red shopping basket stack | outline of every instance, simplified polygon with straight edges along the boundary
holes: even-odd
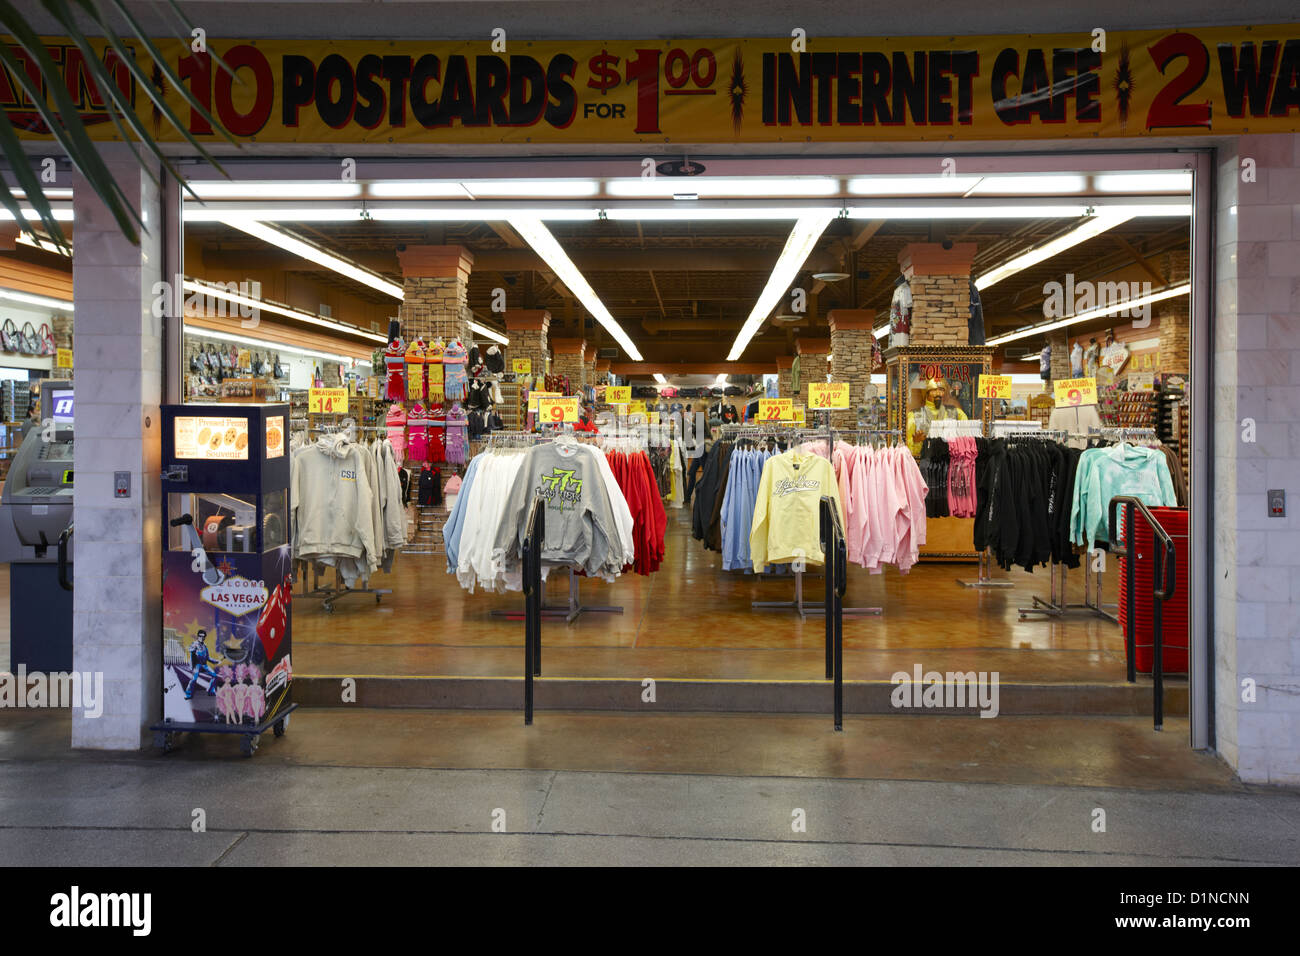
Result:
[[[1148,509],[1174,542],[1177,561],[1174,592],[1162,606],[1163,668],[1165,673],[1186,673],[1188,668],[1188,560],[1187,508],[1157,507]],[[1153,665],[1153,593],[1156,549],[1154,532],[1134,508],[1134,605],[1136,622],[1135,639],[1135,667],[1138,672],[1150,673]],[[1128,595],[1127,563],[1122,550],[1119,562],[1119,617],[1121,633],[1127,633]],[[1119,507],[1119,522],[1122,530],[1127,509],[1122,503]]]

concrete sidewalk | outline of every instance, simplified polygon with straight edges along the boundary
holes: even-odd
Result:
[[[404,740],[364,740],[377,729],[368,714],[354,714],[325,762],[309,763],[314,746],[340,733],[335,722],[309,710],[296,714],[287,738],[265,741],[253,760],[238,757],[233,741],[207,738],[173,755],[78,752],[51,746],[66,716],[7,713],[0,723],[0,860],[9,865],[460,865],[464,864],[719,865],[770,864],[996,865],[1300,864],[1300,793],[1247,787],[1218,775],[1152,786],[1096,786],[911,779],[833,779],[837,774],[772,773],[770,761],[763,775],[640,771],[648,744],[635,736],[646,723],[620,722],[627,769],[614,772],[569,768],[469,769],[393,764],[406,748],[436,744],[425,735],[445,729],[448,715],[420,712],[392,715],[383,728]],[[585,729],[589,747],[612,722],[608,715],[544,715],[549,726],[572,736]],[[777,718],[736,717],[735,734],[762,737]],[[847,727],[840,747],[865,746],[865,723]],[[492,749],[494,716],[480,715],[480,749]],[[533,764],[549,759],[544,736],[517,730],[539,746]],[[892,719],[900,735],[915,734],[922,718]],[[679,716],[671,726],[684,736],[702,729]],[[726,753],[732,741],[711,740],[714,753]],[[341,748],[351,748],[351,762],[333,759]],[[1085,736],[1097,725],[1088,720],[1075,733]],[[192,831],[199,810],[206,829]],[[1106,831],[1093,830],[1103,810]],[[973,720],[972,728],[1002,722]]]

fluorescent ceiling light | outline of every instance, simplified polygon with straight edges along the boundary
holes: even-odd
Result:
[[[1085,176],[1075,174],[1063,175],[1046,175],[985,176],[970,192],[974,195],[1003,194],[1044,194],[1077,193],[1084,191],[1087,185]]]
[[[541,221],[589,221],[599,219],[599,212],[596,208],[570,207],[541,207],[529,208],[516,206],[497,208],[488,203],[476,203],[472,205],[466,204],[459,208],[368,207],[367,212],[374,221],[428,221],[473,222],[512,221],[517,218]]]
[[[981,177],[937,176],[879,176],[852,178],[848,182],[848,192],[853,195],[880,196],[923,195],[962,195],[979,184]]]
[[[662,385],[667,385],[667,379],[662,374],[658,373],[654,373],[653,376],[657,384]]]
[[[620,324],[613,317],[587,282],[585,278],[542,222],[538,219],[517,218],[509,220],[511,226],[548,265],[561,281],[579,300],[587,310],[615,339],[634,361],[642,361],[642,355]]]
[[[826,227],[836,217],[834,212],[826,212],[803,216],[796,222],[765,286],[749,316],[737,336],[727,357],[728,361],[735,361],[739,359],[747,345],[784,295]]]
[[[373,272],[350,261],[328,252],[289,233],[262,223],[243,219],[225,220],[225,224],[349,278],[355,281],[400,300],[404,298],[403,287],[392,282]]]
[[[882,339],[889,335],[890,331],[890,325],[886,325],[872,331],[873,337],[878,340]]]
[[[51,240],[40,238],[35,239],[26,233],[20,233],[15,240],[18,243],[68,257],[71,253],[71,244],[69,241],[65,249]]]
[[[503,345],[509,345],[509,339],[500,333],[492,329],[474,322],[470,322],[468,326],[471,331]]]
[[[581,197],[595,196],[599,191],[599,183],[594,180],[540,180],[493,180],[467,181],[462,183],[467,192],[474,197],[548,198]]]
[[[290,318],[294,320],[327,328],[339,332],[360,336],[386,345],[387,340],[384,335],[326,319],[312,313],[241,295],[213,285],[190,279],[185,279],[182,284],[183,289]]]
[[[243,182],[208,181],[204,182],[192,182],[188,184],[193,193],[201,198],[225,199],[230,198],[316,199],[336,199],[357,197],[361,195],[361,185],[354,182]]]
[[[1078,218],[1088,214],[1089,206],[1082,201],[1071,204],[1045,204],[1037,202],[1018,205],[980,205],[976,200],[958,205],[859,205],[847,204],[847,214],[849,219],[1028,219],[1051,218]]]
[[[728,382],[728,378],[726,373],[719,373],[715,380],[715,385],[721,385],[725,386]]]
[[[830,177],[747,178],[655,177],[608,180],[605,185],[605,192],[611,196],[624,197],[665,198],[684,193],[690,193],[702,197],[754,197],[831,196],[839,191],[839,181]]]
[[[70,188],[51,188],[42,190],[42,194],[46,200],[72,200],[74,191]],[[27,196],[25,189],[10,187],[10,193],[13,197],[24,200]]]
[[[458,181],[384,181],[370,183],[367,190],[371,196],[380,197],[409,198],[473,198],[466,188]]]
[[[1061,328],[1078,323],[1114,314],[1118,312],[1190,293],[1191,284],[1187,282],[1176,286],[1133,299],[1118,302],[1064,318],[1050,323],[1043,323],[990,339],[986,345],[995,346]]]
[[[1105,232],[1131,219],[1132,215],[1109,212],[1091,219],[1068,233],[1007,261],[975,279],[976,288],[982,291],[1011,276]]]
[[[5,288],[0,290],[0,298],[31,305],[35,305],[57,310],[72,312],[74,308],[73,302],[28,293]]]
[[[697,207],[687,202],[669,206],[633,206],[607,207],[603,211],[607,219],[620,221],[685,220],[735,221],[740,220],[796,220],[813,214],[833,218],[841,211],[839,206],[793,206],[787,207],[723,206]]]
[[[209,330],[200,326],[187,326],[186,335],[210,338],[242,344],[260,344],[273,348],[278,352],[284,352],[342,362],[346,362],[371,367],[372,363],[365,359],[357,359],[332,353],[309,350],[254,336],[242,336],[219,331]]]
[[[69,222],[74,220],[74,212],[70,206],[52,206],[50,210],[50,217],[56,221],[65,221]],[[19,207],[28,222],[39,222],[41,217],[32,207]],[[8,209],[0,209],[0,221],[16,221],[15,216]]]
[[[231,225],[235,219],[259,222],[343,222],[360,220],[363,207],[359,204],[342,206],[338,205],[287,206],[270,203],[251,204],[237,203],[223,203],[204,206],[191,201],[183,205],[183,219],[187,222],[224,222]]]
[[[1143,173],[1119,173],[1095,175],[1093,179],[1095,189],[1104,192],[1149,192],[1190,193],[1193,179],[1191,172],[1147,172]]]

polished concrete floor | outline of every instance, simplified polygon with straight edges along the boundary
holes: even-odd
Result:
[[[67,713],[0,711],[0,860],[9,865],[771,865],[776,864],[992,866],[1300,865],[1300,794],[1241,785],[1216,759],[1186,750],[1184,726],[1157,736],[1142,721],[1057,718],[855,718],[837,736],[822,719],[773,717],[640,717],[546,713],[527,729],[516,714],[317,710],[295,713],[285,738],[265,741],[252,760],[239,757],[233,740],[211,737],[187,741],[174,753],[107,754],[66,749]],[[196,808],[204,811],[205,831],[191,830]],[[1094,829],[1098,809],[1105,812],[1105,832]],[[806,819],[806,831],[792,829],[794,818]]]
[[[792,578],[763,579],[721,569],[721,557],[690,538],[685,512],[671,512],[666,561],[659,572],[646,578],[628,574],[612,584],[582,579],[579,590],[584,604],[622,606],[623,614],[588,613],[572,624],[551,618],[542,622],[547,674],[551,677],[631,677],[765,679],[820,679],[824,665],[824,624],[818,615],[802,620],[791,610],[752,610],[750,601],[789,601],[795,592]],[[846,679],[880,680],[920,662],[926,669],[999,671],[1004,681],[1108,682],[1124,679],[1124,643],[1118,625],[1086,611],[1055,619],[1037,615],[1021,621],[1017,609],[1050,592],[1047,571],[994,573],[1015,587],[982,590],[961,587],[955,582],[976,577],[975,564],[922,563],[903,576],[891,567],[878,576],[852,565],[846,606],[883,607],[883,616],[846,616],[844,628]],[[316,675],[515,676],[520,668],[523,622],[490,615],[493,610],[521,610],[522,595],[467,594],[446,574],[443,556],[401,555],[391,574],[376,576],[371,586],[393,589],[378,602],[366,594],[347,597],[326,614],[319,600],[295,599],[293,628],[295,673]],[[1105,601],[1116,601],[1116,563],[1111,559],[1102,580]],[[567,602],[567,576],[549,584],[548,602]],[[1082,571],[1069,573],[1070,602],[1084,600]],[[820,601],[822,578],[809,576],[804,596],[807,601]]]

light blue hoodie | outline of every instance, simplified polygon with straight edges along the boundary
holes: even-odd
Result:
[[[1165,455],[1159,450],[1122,443],[1111,447],[1085,450],[1081,456],[1076,474],[1071,516],[1071,541],[1077,545],[1086,544],[1091,551],[1097,540],[1106,541],[1108,536],[1108,507],[1112,498],[1119,495],[1133,495],[1149,507],[1176,506],[1177,502]]]

